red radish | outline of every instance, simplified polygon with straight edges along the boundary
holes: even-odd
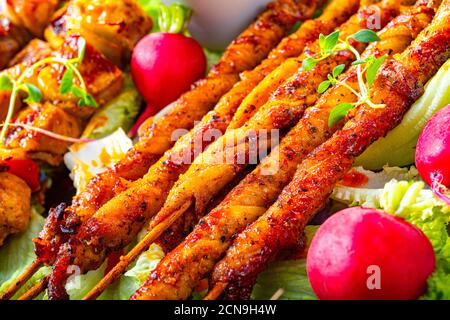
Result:
[[[356,207],[341,211],[330,218],[321,226],[312,241],[307,258],[307,272],[313,288],[319,298],[327,300],[364,300],[375,299],[379,300],[396,299],[400,300],[417,299],[425,292],[427,279],[435,269],[436,259],[432,246],[428,238],[416,227],[401,219],[378,210]]]
[[[450,105],[437,112],[424,127],[419,139],[416,150],[416,166],[421,176],[431,187],[437,196],[450,205],[450,197],[447,193],[450,186]]]
[[[134,81],[139,91],[143,96],[148,104],[147,110],[143,113],[133,131],[136,132],[138,127],[149,117],[153,115],[170,103],[176,100],[182,93],[186,92],[195,81],[201,78],[205,75],[207,63],[204,51],[198,42],[193,39],[180,34],[164,33],[154,33],[143,38],[137,45],[134,50],[131,63],[131,70]]]

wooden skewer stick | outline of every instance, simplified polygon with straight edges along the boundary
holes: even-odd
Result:
[[[228,285],[228,283],[220,282],[219,282],[215,284],[215,286],[209,292],[205,298],[202,300],[210,301],[215,300],[221,295]]]
[[[42,279],[17,299],[21,301],[26,300],[32,300],[34,299],[47,288],[48,283],[49,279],[49,276],[46,276],[46,277]]]
[[[191,206],[192,202],[188,201],[186,204],[152,229],[147,234],[127,255],[121,257],[119,262],[111,270],[82,300],[96,300],[104,290],[118,279],[119,279],[121,275],[127,271],[129,265],[133,262],[144,252],[149,248],[152,243],[156,240]]]
[[[11,299],[24,284],[41,268],[42,264],[39,260],[34,260],[25,270],[20,276],[16,278],[13,284],[0,296],[0,300],[7,300]]]

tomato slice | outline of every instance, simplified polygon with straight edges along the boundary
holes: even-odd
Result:
[[[25,181],[33,192],[39,191],[40,185],[40,170],[38,165],[35,161],[27,159],[23,160],[18,160],[15,159],[11,160],[2,161],[1,165],[6,167],[6,172],[17,176]]]

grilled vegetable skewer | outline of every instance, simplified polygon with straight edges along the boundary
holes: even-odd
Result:
[[[146,284],[145,297],[153,299],[187,299],[195,285],[212,269],[214,263],[218,261],[230,244],[234,235],[240,232],[250,223],[254,221],[267,210],[294,174],[298,164],[310,151],[330,137],[337,127],[328,128],[327,123],[330,111],[336,103],[351,102],[355,99],[354,94],[340,85],[331,89],[321,97],[315,106],[307,110],[304,116],[300,121],[286,136],[278,147],[249,175],[233,190],[221,204],[208,214],[181,245],[167,255],[152,274]],[[374,55],[393,54],[401,52],[407,47],[415,36],[431,21],[434,11],[424,6],[418,6],[410,11],[393,19],[379,34],[381,40],[370,45],[363,54],[362,59]],[[353,66],[340,80],[353,88],[357,86],[357,67]],[[279,168],[274,174],[267,175],[269,168]]]
[[[238,298],[240,290],[252,283],[258,273],[264,269],[267,264],[283,251],[295,246],[306,224],[322,206],[338,181],[350,170],[356,157],[360,154],[372,143],[385,135],[400,122],[403,116],[410,106],[423,92],[424,85],[450,56],[450,45],[448,41],[450,34],[450,1],[444,0],[433,22],[426,28],[406,51],[383,65],[373,86],[372,97],[373,101],[386,104],[384,108],[375,109],[364,106],[357,109],[343,129],[309,155],[299,168],[292,182],[285,188],[275,204],[260,218],[239,235],[221,262],[216,266],[212,277],[214,286],[228,284],[227,297]]]

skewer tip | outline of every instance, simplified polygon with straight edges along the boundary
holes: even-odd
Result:
[[[22,274],[18,276],[8,289],[1,295],[0,296],[0,300],[7,300],[11,299],[28,280],[41,268],[42,264],[39,260],[36,259],[26,268]]]
[[[203,300],[208,301],[217,300],[226,288],[228,285],[228,283],[221,282],[217,282],[214,286]]]

